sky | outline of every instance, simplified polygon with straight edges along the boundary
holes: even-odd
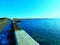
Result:
[[[0,17],[4,17],[15,18],[60,18],[60,0],[0,0]]]

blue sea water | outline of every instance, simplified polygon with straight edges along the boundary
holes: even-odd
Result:
[[[34,39],[40,44],[43,45],[60,45],[60,19],[51,19],[45,18],[47,19],[34,19],[24,20],[20,20],[20,23],[19,21],[18,26],[22,28],[24,30]]]

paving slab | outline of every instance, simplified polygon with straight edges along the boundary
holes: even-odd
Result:
[[[15,32],[17,38],[18,44],[19,45],[41,45],[39,44],[28,34],[23,30],[18,31],[20,30],[16,31]]]

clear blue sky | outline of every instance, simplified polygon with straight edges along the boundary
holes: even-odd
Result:
[[[15,18],[13,17],[22,18],[34,18],[47,17],[54,17],[52,18],[56,17],[60,17],[60,0],[0,0],[0,17],[6,17]]]

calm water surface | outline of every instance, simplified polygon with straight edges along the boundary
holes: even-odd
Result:
[[[20,20],[22,21],[18,23],[18,26],[25,30],[30,36],[36,40],[39,44],[44,45],[60,45],[60,19],[33,19],[29,20]]]

